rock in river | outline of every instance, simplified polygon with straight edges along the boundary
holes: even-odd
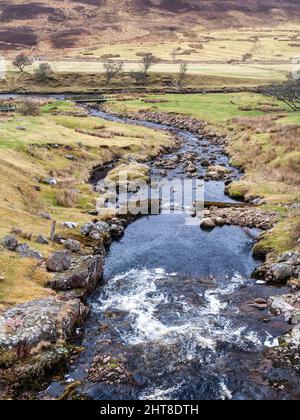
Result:
[[[214,220],[210,218],[204,218],[201,223],[201,228],[204,229],[214,229],[216,226]]]

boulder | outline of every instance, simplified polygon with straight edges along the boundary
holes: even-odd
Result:
[[[0,315],[0,349],[3,351],[7,350],[13,351],[21,358],[28,355],[43,342],[54,344],[60,341],[66,341],[71,335],[78,324],[84,320],[87,315],[87,308],[78,300],[64,301],[54,297],[50,297],[15,306]]]
[[[15,251],[17,246],[18,246],[18,242],[17,238],[13,235],[9,235],[4,238],[2,242],[3,247],[11,251]]]
[[[16,252],[23,258],[30,258],[39,260],[43,260],[44,258],[42,254],[37,251],[30,248],[28,244],[24,243],[25,244],[19,244],[16,248]]]
[[[278,296],[271,297],[268,302],[271,312],[277,316],[282,315],[286,321],[291,323],[296,324],[300,322],[299,317],[300,319],[300,292],[296,292],[298,293],[288,295]]]
[[[88,236],[94,229],[94,223],[90,222],[82,226],[80,230],[83,235]]]
[[[65,249],[66,249],[74,253],[76,253],[80,251],[81,247],[81,245],[79,241],[71,239],[69,239],[65,241],[64,245]]]
[[[94,229],[100,233],[109,233],[110,231],[110,227],[108,223],[104,222],[100,222],[102,221],[95,223],[94,228]]]
[[[283,283],[287,281],[293,277],[294,276],[294,272],[293,268],[290,264],[284,263],[278,263],[274,265],[273,264],[271,271],[272,271],[273,281],[277,282],[278,283]]]
[[[68,291],[74,289],[84,289],[89,291],[93,291],[98,284],[102,276],[103,272],[104,261],[103,257],[99,255],[91,256],[80,257],[74,267],[66,272],[62,274],[56,275],[48,284],[48,286],[55,290],[64,291]]]
[[[209,218],[204,218],[201,223],[201,225],[200,225],[202,229],[213,229],[217,226],[216,225],[213,219]]]
[[[113,237],[117,238],[123,235],[125,230],[123,226],[120,224],[112,224],[110,227],[110,232]]]
[[[56,272],[62,272],[67,270],[70,269],[72,261],[71,262],[70,252],[68,251],[58,251],[54,253],[46,260],[46,265],[49,271]]]
[[[215,216],[214,221],[217,227],[218,226],[224,226],[226,223],[225,219],[220,217],[216,217]]]

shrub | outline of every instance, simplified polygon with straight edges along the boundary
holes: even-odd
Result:
[[[18,110],[19,112],[20,113],[25,116],[36,116],[40,115],[41,111],[39,105],[39,103],[33,99],[27,99],[23,101]]]

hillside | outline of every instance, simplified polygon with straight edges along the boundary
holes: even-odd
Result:
[[[165,42],[180,45],[187,43],[204,41],[198,38],[199,33],[206,34],[210,31],[232,28],[236,30],[240,28],[246,28],[249,32],[248,37],[255,37],[256,33],[251,34],[252,28],[262,27],[267,28],[271,20],[272,26],[289,24],[296,27],[300,14],[300,3],[295,0],[267,0],[263,2],[256,0],[251,0],[246,3],[240,0],[202,0],[58,0],[45,0],[35,1],[29,0],[25,3],[20,1],[2,0],[0,4],[0,54],[10,56],[18,50],[25,50],[37,56],[49,55],[65,57],[65,54],[86,54],[93,55],[94,51],[105,46],[118,43],[132,44],[136,45],[138,42],[143,44]],[[298,39],[299,32],[295,31],[287,40],[299,46]],[[189,47],[190,50],[197,50],[197,45]],[[189,55],[194,54],[189,50]]]

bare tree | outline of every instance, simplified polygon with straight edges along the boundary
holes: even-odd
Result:
[[[284,102],[293,111],[300,111],[300,85],[299,81],[296,81],[289,78],[288,82],[284,83],[280,85],[270,86],[264,89],[263,93],[270,96],[274,97],[278,100]]]
[[[106,83],[109,85],[114,78],[122,73],[124,68],[124,63],[123,61],[119,61],[117,62],[112,60],[108,60],[104,63],[104,67],[106,78]]]
[[[145,54],[142,60],[142,66],[144,75],[146,75],[147,76],[152,66],[158,62],[157,56],[156,58],[152,53],[148,53],[146,54]]]
[[[172,60],[175,62],[177,58],[178,54],[180,50],[180,48],[176,48],[172,50],[171,55]]]
[[[37,69],[35,71],[35,75],[36,79],[40,82],[46,82],[50,80],[53,76],[54,72],[50,64],[48,63],[41,63]]]
[[[187,75],[188,69],[188,64],[186,63],[182,63],[180,66],[178,77],[178,86],[181,87],[183,85]]]
[[[23,73],[25,69],[25,67],[30,66],[32,65],[32,61],[29,57],[22,53],[21,53],[14,59],[13,63],[12,63],[14,67],[18,68],[21,73]]]

